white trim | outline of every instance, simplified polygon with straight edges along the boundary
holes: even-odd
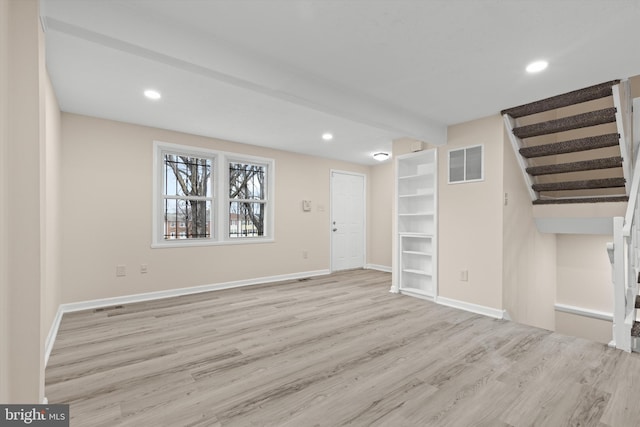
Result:
[[[330,173],[329,178],[330,178],[329,213],[329,233],[330,245],[329,249],[330,253],[330,271],[332,272],[337,271],[334,269],[333,254],[333,234],[332,230],[333,226],[332,224],[333,220],[333,177],[335,173],[362,177],[363,181],[363,219],[363,233],[362,250],[363,256],[361,268],[365,268],[367,256],[367,175],[361,173],[334,169],[330,169]]]
[[[57,336],[58,330],[64,313],[62,305],[59,305],[57,312],[54,318],[45,342],[44,366],[46,367]]]
[[[375,264],[371,264],[367,263],[364,267],[366,269],[376,270],[378,271],[390,273],[392,272],[392,267],[388,266],[381,265]]]
[[[625,124],[630,120],[629,103],[630,99],[629,92],[628,81],[621,81],[620,83],[613,86],[612,89],[613,104],[616,109],[615,115],[617,128],[619,136],[620,155],[623,159],[622,169],[625,180],[625,191],[628,196],[630,193],[630,189],[632,158],[630,138],[627,137]]]
[[[498,319],[504,319],[504,310],[489,307],[475,304],[463,301],[452,299],[444,297],[438,296],[435,300],[436,303],[450,307],[463,310],[482,315]]]
[[[402,288],[404,289],[400,289],[398,293],[409,296],[417,298],[434,302],[435,300],[434,296],[427,295],[421,292],[415,292],[413,291],[409,288]]]
[[[537,199],[538,195],[532,188],[533,183],[532,178],[526,171],[527,166],[527,162],[523,156],[518,152],[522,145],[521,139],[514,135],[513,130],[516,125],[515,119],[511,118],[508,114],[504,114],[503,119],[511,145],[514,151],[515,156],[518,163],[527,189],[531,200],[533,201]]]
[[[557,303],[554,305],[554,309],[561,312],[595,319],[608,321],[613,322],[613,314],[611,313],[595,310],[578,307],[564,304]]]
[[[67,313],[111,306],[116,305],[121,305],[167,298],[213,291],[278,282],[325,275],[331,274],[329,270],[317,270],[304,272],[265,277],[213,284],[203,285],[193,287],[173,289],[140,294],[136,294],[63,304],[61,306],[63,313]]]
[[[640,145],[640,127],[640,97],[637,97],[632,100],[632,128],[633,130],[632,135],[633,139],[632,144],[632,158],[637,159],[638,155],[638,149]]]

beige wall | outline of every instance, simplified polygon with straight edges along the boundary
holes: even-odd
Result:
[[[8,239],[0,238],[0,402],[7,402],[9,398],[9,362],[10,352],[8,299],[9,295],[8,262],[9,250]],[[9,137],[8,136],[9,104],[7,96],[0,96],[0,236],[6,236],[8,232],[8,162],[7,158]],[[7,0],[0,0],[0,93],[7,94],[9,89],[8,81],[9,49],[9,5]]]
[[[556,332],[566,335],[579,337],[602,343],[607,345],[612,339],[612,322],[558,311],[556,314]]]
[[[501,233],[502,229],[503,201],[502,189],[503,175],[503,123],[500,116],[496,115],[474,121],[448,127],[448,144],[438,149],[439,188],[438,231],[438,267],[439,294],[440,296],[502,310],[502,285],[503,243]],[[460,184],[448,184],[448,150],[479,144],[484,144],[484,181]],[[468,270],[468,282],[460,281],[460,270]]]
[[[392,212],[394,188],[394,175],[393,160],[389,160],[384,163],[370,168],[370,176],[368,188],[369,194],[368,241],[368,248],[367,252],[368,258],[368,264],[380,267],[392,268]]]
[[[557,235],[557,286],[556,299],[558,303],[576,306],[589,309],[611,313],[613,308],[613,294],[611,282],[611,266],[606,249],[607,242],[613,241],[611,236],[597,235]]]
[[[2,14],[8,25],[2,26],[3,44],[7,49],[3,64],[8,64],[6,93],[8,109],[3,113],[3,133],[6,137],[3,149],[5,180],[1,203],[5,208],[4,217],[6,230],[3,236],[6,245],[3,250],[2,257],[6,272],[3,278],[3,298],[7,302],[2,347],[9,351],[2,354],[3,377],[2,402],[39,403],[43,396],[44,381],[43,344],[41,337],[42,288],[43,284],[41,246],[43,222],[42,157],[45,139],[44,134],[44,93],[41,89],[42,77],[45,73],[43,40],[39,25],[38,2],[34,0],[2,2]]]
[[[44,181],[42,185],[44,192],[44,224],[42,249],[43,253],[43,260],[44,282],[42,300],[43,306],[41,332],[41,340],[45,341],[49,332],[60,303],[62,280],[62,260],[61,253],[62,247],[61,212],[61,150],[62,146],[61,135],[61,115],[55,94],[48,75],[44,72],[45,96],[45,121],[46,141],[44,151]]]
[[[329,226],[330,218],[329,183],[331,169],[369,174],[369,167],[163,130],[63,113],[62,124],[63,146],[62,201],[63,231],[63,285],[62,299],[64,303],[280,275],[330,269],[330,245]],[[275,242],[269,243],[182,248],[151,249],[152,183],[152,145],[154,140],[273,158],[276,163],[275,226]],[[115,277],[116,265],[127,265],[127,277]],[[302,199],[312,200],[313,212],[303,212],[301,206]],[[141,274],[139,270],[142,263],[148,264],[148,274]],[[308,251],[308,259],[303,258],[302,251]]]
[[[611,282],[611,266],[606,250],[606,244],[612,240],[612,236],[594,235],[557,235],[557,282],[556,299],[557,303],[608,313],[613,313],[613,292]],[[612,337],[611,322],[563,313],[556,313],[557,320],[556,331],[562,333],[579,336],[601,342],[608,343]]]
[[[533,218],[533,205],[508,135],[504,134],[504,177],[503,188],[507,201],[503,209],[503,223],[502,227],[504,260],[503,269],[503,305],[512,320],[522,323],[553,330],[555,326],[554,310],[556,277],[556,246],[555,235],[538,233]]]

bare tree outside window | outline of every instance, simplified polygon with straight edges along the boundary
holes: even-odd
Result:
[[[229,237],[256,237],[265,235],[266,174],[266,166],[254,164],[236,163],[231,162],[229,166]]]
[[[212,160],[208,158],[193,157],[184,155],[164,154],[164,189],[165,239],[186,239],[209,238],[211,234],[212,184],[211,182]]]

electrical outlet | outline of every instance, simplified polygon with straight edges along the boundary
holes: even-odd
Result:
[[[306,250],[302,252],[302,255],[304,259],[308,259],[308,250],[307,252]]]
[[[126,266],[124,265],[117,265],[116,268],[116,276],[118,277],[122,277],[126,276]]]
[[[141,264],[140,267],[140,273],[142,274],[146,274],[148,271],[148,265],[146,264]]]
[[[460,281],[468,282],[468,270],[465,269],[460,271]]]

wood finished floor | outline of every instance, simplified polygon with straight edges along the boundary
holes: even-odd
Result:
[[[46,371],[46,393],[50,403],[70,403],[71,426],[470,426],[613,426],[640,426],[640,356],[615,350],[600,344],[531,327],[456,310],[414,298],[389,293],[390,274],[359,269],[312,279],[242,288],[127,305],[119,309],[65,314]]]

